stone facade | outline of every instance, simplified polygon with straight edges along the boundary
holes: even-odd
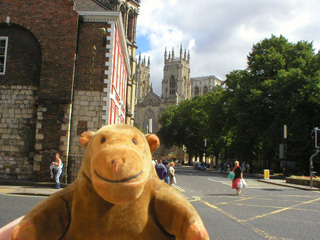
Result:
[[[19,179],[27,179],[33,170],[33,160],[35,144],[35,138],[29,138],[35,135],[36,125],[36,118],[37,112],[35,106],[37,102],[37,87],[33,86],[21,86],[15,85],[13,86],[0,86],[0,91],[1,99],[0,103],[1,115],[0,132],[1,136],[0,143],[0,178],[4,178],[6,176]]]
[[[210,91],[213,88],[222,84],[222,81],[220,80],[216,77],[212,75],[211,76],[207,76],[191,78],[192,88],[192,98],[198,95],[203,95]]]
[[[160,98],[156,94],[151,91],[152,92],[149,92],[147,96],[145,96],[143,101],[142,101],[136,105],[136,111],[137,111],[135,115],[136,117],[135,122],[137,123],[136,127],[138,127],[146,133],[152,133],[156,134],[160,126],[159,125],[158,120],[160,116],[161,112],[160,106],[161,102]],[[150,125],[151,123],[151,127],[150,129]]]
[[[190,54],[186,55],[186,51],[182,52],[182,45],[180,49],[179,57],[175,57],[174,49],[169,53],[167,58],[167,50],[165,50],[164,63],[165,64],[163,73],[162,88],[161,98],[164,104],[176,104],[180,103],[184,99],[191,99],[191,92],[190,69]]]
[[[136,80],[137,84],[136,97],[136,103],[138,103],[144,100],[145,96],[149,94],[149,92],[152,92],[152,87],[150,84],[150,57],[148,58],[148,62],[146,62],[145,56],[142,60],[141,58],[141,54],[139,54],[139,57],[136,70]]]

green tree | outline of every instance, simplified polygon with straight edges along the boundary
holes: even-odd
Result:
[[[263,161],[265,167],[269,167],[278,161],[278,147],[283,139],[283,124],[288,125],[288,159],[295,161],[305,161],[311,150],[309,135],[311,129],[319,124],[319,85],[319,54],[315,54],[311,43],[300,41],[295,44],[290,42],[282,36],[278,37],[272,35],[271,39],[266,39],[255,45],[248,57],[248,66],[246,70],[240,71],[234,71],[227,75],[226,84],[230,102],[229,116],[233,116],[231,122],[233,130],[233,148],[236,158],[243,160],[253,159]]]
[[[228,121],[227,114],[227,99],[226,90],[222,87],[218,86],[211,91],[201,97],[203,102],[201,110],[207,113],[207,117],[203,125],[203,135],[207,140],[207,145],[206,154],[208,155],[215,156],[218,161],[223,152],[225,156],[225,149],[230,139],[228,134],[230,130],[227,127],[226,121]]]
[[[320,53],[315,54],[312,44],[305,41],[300,41],[296,43],[291,43],[284,37],[273,36],[254,45],[248,57],[248,67],[244,70],[234,70],[228,74],[224,87],[216,88],[212,91],[202,96],[198,96],[191,100],[185,100],[178,106],[169,107],[160,118],[161,127],[159,134],[166,146],[176,145],[180,146],[185,145],[190,156],[203,154],[203,152],[219,157],[224,153],[225,160],[236,159],[242,161],[251,161],[262,167],[274,168],[279,167],[279,144],[283,142],[283,124],[288,126],[288,159],[308,168],[308,159],[313,150],[313,144],[310,138],[310,133],[313,127],[320,127]],[[206,149],[203,144],[204,137],[208,139]]]
[[[204,126],[207,121],[208,116],[206,112],[202,110],[203,101],[201,97],[197,97],[191,100],[185,100],[180,103],[179,106],[169,106],[166,110],[162,115],[159,120],[161,127],[158,132],[159,136],[164,143],[166,147],[170,147],[174,145],[182,147],[184,144],[190,157],[204,154],[204,146],[203,142],[204,138],[205,126]]]

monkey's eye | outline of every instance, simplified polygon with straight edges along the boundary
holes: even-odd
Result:
[[[137,140],[134,138],[132,138],[132,142],[136,145],[137,145]]]
[[[106,140],[106,138],[104,137],[101,138],[101,143],[104,143]]]

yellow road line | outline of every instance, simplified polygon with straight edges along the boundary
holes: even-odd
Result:
[[[203,200],[199,201],[202,202],[204,204],[230,218],[242,225],[249,228],[254,232],[262,237],[266,239],[279,240],[292,240],[292,239],[280,237],[272,236],[267,233],[264,231],[255,227],[244,221],[237,218],[231,214],[227,212],[224,211],[218,207],[207,202]]]
[[[282,212],[289,210],[295,209],[297,206],[301,206],[302,205],[311,203],[316,201],[320,201],[320,198],[316,199],[315,199],[308,201],[302,202],[298,204],[294,205],[290,207],[286,207],[272,212],[256,216],[257,217],[253,217],[246,220],[240,220],[244,222],[245,222],[253,220],[267,216],[268,216]]]
[[[197,196],[193,196],[191,197],[195,199],[191,200],[188,201],[191,202],[200,201],[201,199],[201,197]]]
[[[181,192],[185,192],[185,190],[178,186],[174,184],[173,183],[173,187],[179,191]]]
[[[229,202],[231,203],[222,203],[222,204],[220,203],[216,205],[227,205],[225,204],[240,206],[257,207],[266,208],[283,209],[283,207],[278,206],[264,205],[260,205],[246,204],[238,203],[240,204]],[[294,210],[301,211],[307,211],[316,212],[320,212],[320,210],[312,209],[296,208],[294,208]]]

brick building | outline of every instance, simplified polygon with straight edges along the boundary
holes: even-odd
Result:
[[[13,179],[44,180],[48,177],[48,168],[53,158],[54,151],[58,151],[68,166],[68,154],[82,154],[78,141],[78,137],[83,131],[90,130],[95,131],[103,125],[117,123],[133,124],[135,82],[133,77],[135,73],[135,54],[137,47],[135,43],[136,22],[140,0],[121,0],[117,1],[107,0],[57,0],[53,1],[37,0],[5,0],[0,3],[0,168],[0,178]]]

